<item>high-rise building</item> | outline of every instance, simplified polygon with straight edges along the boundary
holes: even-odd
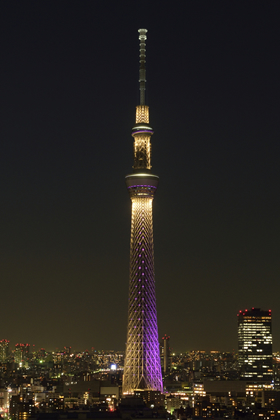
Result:
[[[15,362],[19,364],[20,368],[21,367],[25,364],[26,364],[29,357],[30,344],[26,343],[26,344],[21,343],[17,343],[15,346],[14,359]]]
[[[151,138],[153,131],[149,124],[149,107],[145,104],[146,60],[146,29],[139,29],[140,51],[140,69],[139,73],[140,91],[140,104],[136,108],[136,121],[131,133],[134,139],[134,160],[133,173],[126,176],[126,183],[132,203],[131,233],[130,248],[130,274],[128,320],[128,326],[123,381],[123,394],[132,394],[136,390],[143,390],[162,391],[162,379],[158,335],[155,288],[153,230],[153,219],[152,208],[154,196],[157,189],[159,177],[151,173]]]
[[[238,360],[241,378],[243,378],[249,381],[271,381],[273,377],[272,364],[272,339],[271,316],[271,310],[267,311],[264,311],[258,308],[253,308],[250,310],[240,310],[238,314]]]
[[[167,374],[170,368],[170,349],[169,344],[170,336],[168,336],[165,334],[162,338],[161,347],[160,345],[161,353],[161,362],[164,375]]]
[[[7,359],[9,354],[9,341],[5,339],[1,339],[3,340],[0,340],[0,362],[6,362]]]

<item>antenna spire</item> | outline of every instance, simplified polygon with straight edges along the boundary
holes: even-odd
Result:
[[[145,105],[145,93],[146,87],[145,89],[146,77],[146,69],[145,65],[146,61],[146,43],[147,35],[146,35],[148,31],[147,29],[139,29],[138,32],[139,32],[140,48],[140,59],[139,78],[140,88],[139,86],[140,92],[140,105]]]

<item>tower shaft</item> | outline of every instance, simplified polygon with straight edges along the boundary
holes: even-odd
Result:
[[[132,201],[131,236],[130,253],[130,271],[128,332],[125,364],[123,386],[123,393],[131,393],[137,389],[162,390],[161,367],[159,361],[159,354],[157,321],[154,270],[153,227],[152,202],[153,198],[148,196],[133,196]]]
[[[123,380],[123,394],[132,394],[136,390],[147,390],[162,391],[162,379],[158,335],[155,287],[154,262],[153,227],[153,217],[152,208],[154,196],[158,185],[158,176],[151,174],[151,144],[150,139],[153,132],[149,125],[149,109],[145,104],[145,59],[145,43],[147,30],[139,29],[140,51],[140,104],[136,108],[136,123],[132,130],[132,135],[134,139],[134,172],[126,177],[126,183],[132,203],[130,252],[130,272],[129,295],[128,324],[126,350]]]

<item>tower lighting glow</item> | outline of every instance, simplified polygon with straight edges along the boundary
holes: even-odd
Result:
[[[133,394],[135,390],[150,390],[163,391],[158,336],[155,287],[153,229],[153,199],[158,186],[158,176],[151,174],[151,137],[154,131],[148,126],[149,120],[149,108],[145,104],[145,84],[146,80],[145,57],[147,33],[147,29],[139,29],[140,51],[140,69],[139,73],[140,91],[140,104],[136,108],[136,124],[133,128],[132,136],[134,137],[134,160],[133,173],[125,177],[132,205],[130,252],[130,272],[129,295],[128,324],[126,350],[123,380],[123,394]]]

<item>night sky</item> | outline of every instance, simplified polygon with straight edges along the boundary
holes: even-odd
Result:
[[[1,56],[0,76],[1,80],[0,166],[1,192],[0,274],[1,278],[0,338],[10,339],[11,344],[26,342],[49,350],[69,345],[79,351],[87,348],[124,350],[126,337],[129,270],[129,251],[131,206],[124,179],[133,166],[133,141],[131,134],[136,106],[139,102],[138,83],[138,28],[147,28],[147,102],[150,107],[150,122],[155,132],[152,138],[154,173],[160,176],[160,184],[154,203],[154,239],[159,335],[171,335],[170,345],[176,351],[237,349],[237,311],[255,306],[272,310],[274,350],[280,349],[280,262],[279,139],[280,91],[280,1],[135,1],[92,1],[10,1],[0,4]]]

